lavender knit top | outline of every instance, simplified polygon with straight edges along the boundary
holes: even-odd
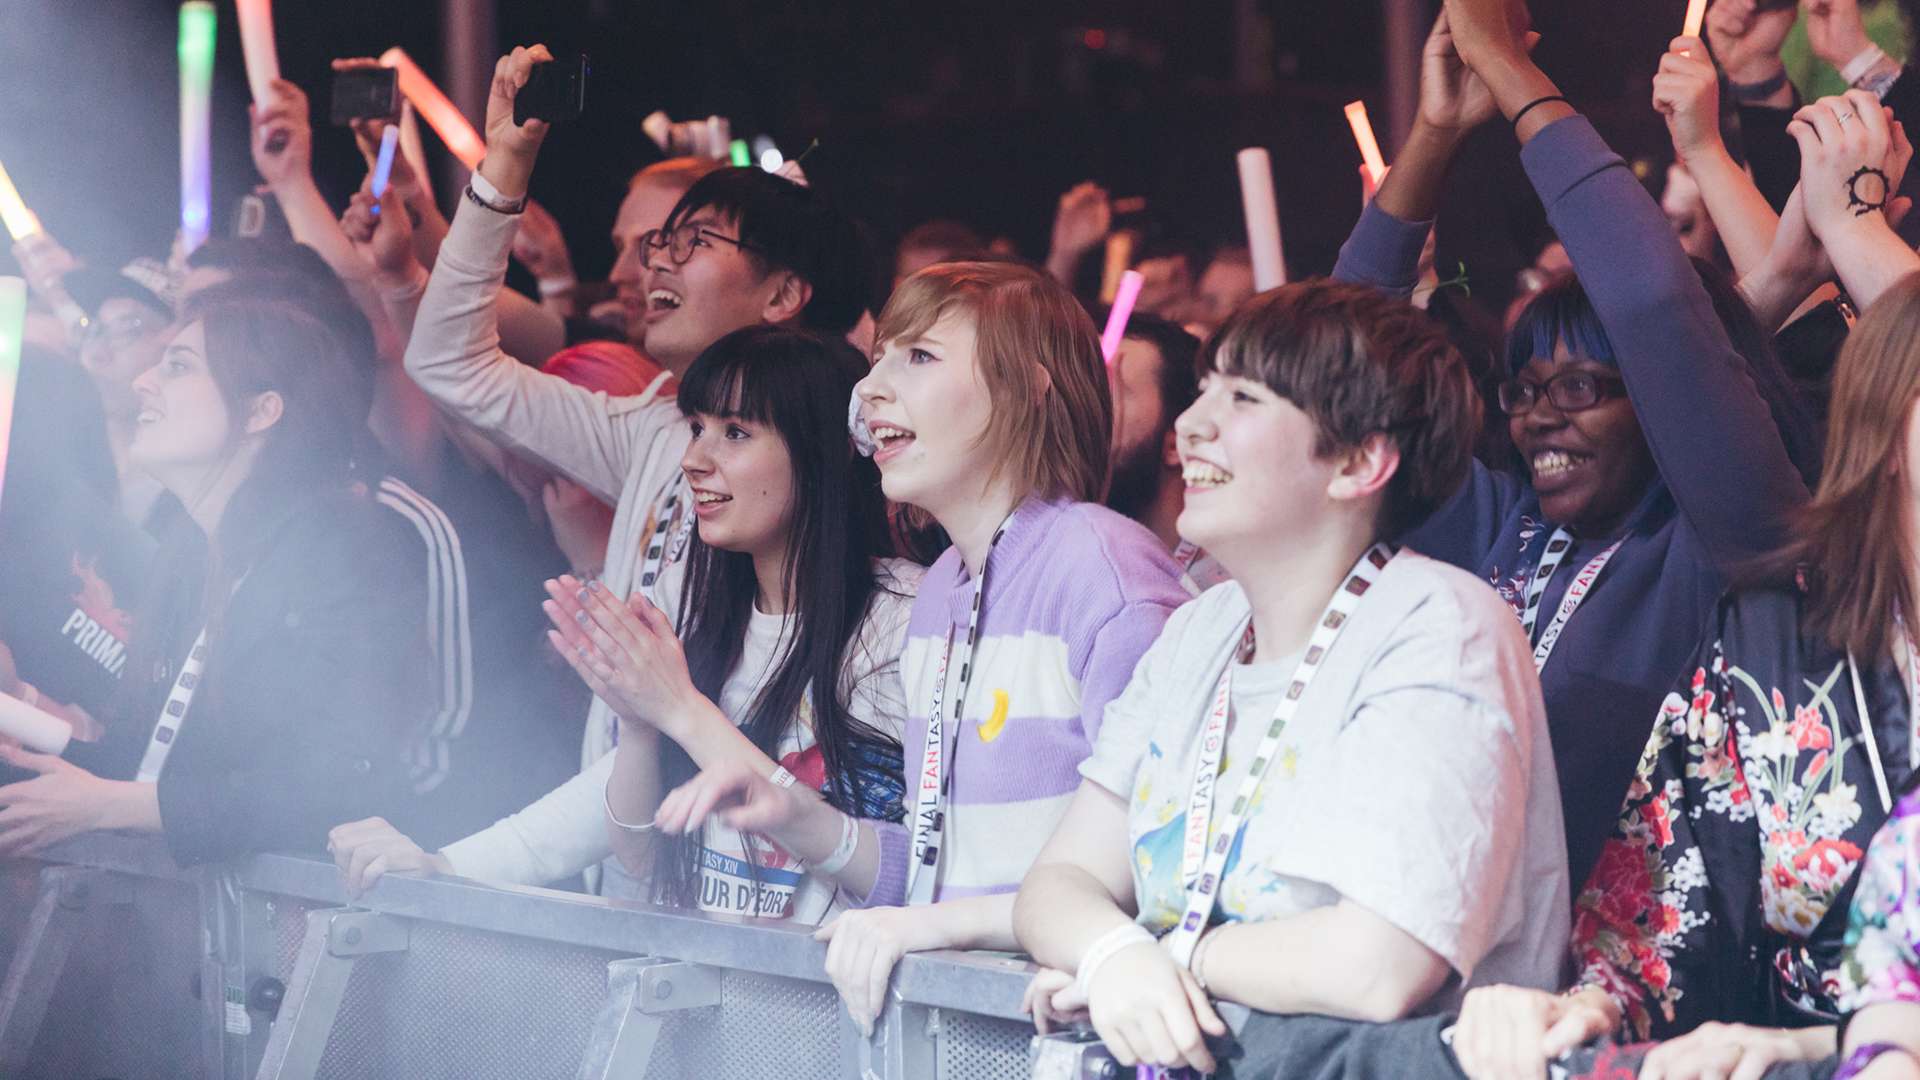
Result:
[[[952,781],[935,900],[1014,892],[1081,783],[1077,765],[1090,754],[1106,705],[1126,687],[1135,667],[1175,608],[1188,598],[1170,554],[1146,528],[1099,505],[1031,498],[1017,508],[989,559],[973,671],[956,748],[946,766]],[[877,823],[882,857],[868,906],[905,903],[917,769],[923,753],[935,674],[951,636],[957,650],[965,637],[974,584],[956,549],[949,548],[929,570],[912,609],[901,668],[909,708],[905,736],[908,824]],[[949,663],[946,708],[951,709],[958,687],[959,663]]]

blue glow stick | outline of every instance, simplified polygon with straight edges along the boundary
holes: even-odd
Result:
[[[399,132],[399,125],[389,123],[384,129],[378,154],[372,175],[371,190],[376,202],[372,209],[373,216],[378,216],[380,209],[377,201],[382,197],[388,185],[398,142]]]

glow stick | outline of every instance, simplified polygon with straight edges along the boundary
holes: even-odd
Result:
[[[371,193],[376,201],[371,208],[372,215],[377,216],[380,212],[378,201],[387,188],[398,142],[399,132],[397,125],[389,124],[384,128],[380,146],[371,179]]]
[[[236,0],[239,32],[251,95],[255,103],[264,106],[273,96],[271,84],[280,77],[271,11],[271,0]]]
[[[1144,282],[1144,277],[1138,271],[1128,270],[1122,274],[1101,341],[1102,354],[1105,362],[1110,366],[1116,357],[1132,312],[1136,304]]]
[[[187,0],[179,9],[178,57],[180,70],[181,229],[183,250],[190,254],[206,239],[210,226],[211,173],[210,142],[211,87],[215,48],[216,16],[213,4],[207,0]]]
[[[1683,29],[1683,36],[1698,37],[1701,31],[1707,6],[1707,0],[1690,0],[1686,13]]]
[[[1345,113],[1373,184],[1377,187],[1386,175],[1387,169],[1368,116],[1364,101],[1355,101],[1345,106]]]
[[[36,215],[27,207],[4,168],[0,165],[0,216],[14,241],[22,241],[42,230],[42,226]]]
[[[1286,279],[1279,220],[1269,156],[1264,148],[1246,148],[1238,152],[1237,163],[1256,289],[1263,291],[1283,285]]]
[[[438,88],[403,50],[396,46],[383,53],[380,59],[382,65],[396,69],[401,92],[433,129],[450,152],[470,170],[477,169],[485,153],[485,145],[480,135],[452,101]]]
[[[1100,295],[1101,303],[1114,304],[1125,271],[1131,266],[1134,242],[1134,235],[1130,231],[1121,230],[1112,233],[1107,237]]]
[[[68,723],[8,695],[0,694],[0,736],[9,736],[20,741],[26,749],[40,753],[58,755],[64,751],[71,739],[72,729]]]
[[[733,166],[740,167],[750,166],[752,162],[752,157],[750,149],[746,141],[741,139],[734,139],[731,143],[731,162]]]
[[[0,277],[0,483],[4,483],[5,469],[25,325],[27,288],[25,280],[17,277]]]
[[[707,123],[708,142],[706,152],[712,158],[724,161],[729,159],[732,138],[729,119],[714,115],[708,118]]]

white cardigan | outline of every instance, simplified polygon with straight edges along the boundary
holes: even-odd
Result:
[[[625,596],[633,586],[657,501],[677,484],[688,434],[677,405],[657,396],[664,374],[638,396],[616,397],[582,388],[520,362],[500,349],[495,310],[519,219],[461,200],[421,302],[404,360],[409,375],[437,405],[510,451],[539,461],[616,506],[602,580],[616,595]],[[522,811],[444,850],[462,875],[503,882],[540,883],[568,877],[596,863],[608,853],[603,826],[590,836],[544,827],[539,822],[560,817],[577,821],[582,800],[591,800],[595,822],[600,816],[601,788],[611,767],[612,712],[596,697],[588,713],[583,738],[583,773]],[[678,569],[669,566],[654,592]]]

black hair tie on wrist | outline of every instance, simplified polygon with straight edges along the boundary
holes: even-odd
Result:
[[[1559,95],[1550,95],[1533,100],[1521,108],[1511,119],[1510,123],[1516,131],[1520,122],[1530,111],[1539,106],[1552,102],[1559,102],[1571,105],[1566,97]]]

